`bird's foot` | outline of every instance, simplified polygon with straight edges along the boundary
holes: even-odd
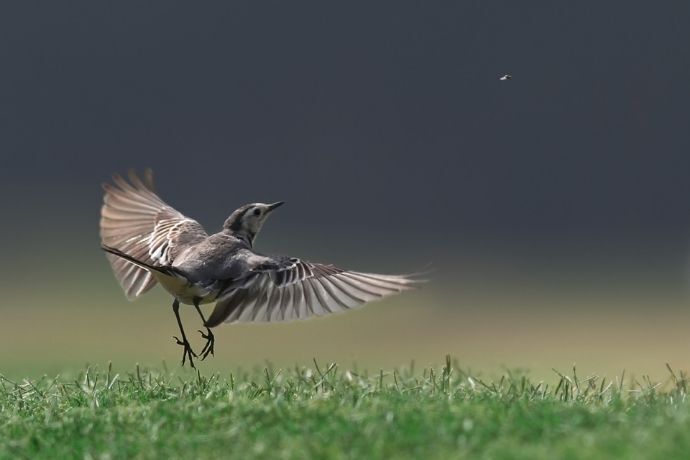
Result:
[[[183,367],[187,358],[189,359],[189,363],[192,368],[195,368],[193,358],[198,356],[192,349],[190,344],[187,339],[183,335],[183,340],[180,340],[177,336],[173,336],[177,344],[183,346],[183,354],[182,365]]]
[[[200,359],[205,360],[209,354],[213,356],[214,354],[214,347],[215,339],[214,335],[210,329],[206,327],[207,333],[205,333],[200,330],[199,331],[204,339],[208,340],[207,341],[204,347],[201,352],[202,358]]]

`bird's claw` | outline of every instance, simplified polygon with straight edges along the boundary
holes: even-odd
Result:
[[[210,353],[210,355],[214,356],[214,347],[215,339],[214,335],[210,329],[211,328],[206,328],[207,334],[200,330],[199,331],[203,338],[207,340],[207,341],[201,352],[202,358],[201,356],[202,361],[206,359]]]
[[[183,337],[184,340],[180,340],[177,336],[173,336],[177,344],[183,346],[183,356],[182,365],[183,367],[187,358],[189,359],[189,363],[192,368],[195,368],[193,357],[198,357],[191,347],[190,343]]]

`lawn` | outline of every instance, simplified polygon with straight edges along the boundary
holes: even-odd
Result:
[[[494,379],[471,374],[448,360],[436,369],[399,369],[367,375],[326,363],[293,369],[262,369],[210,375],[188,371],[138,368],[122,373],[110,368],[86,368],[77,376],[46,377],[32,381],[0,378],[0,458],[254,458],[354,458],[396,458],[587,459],[606,458],[651,459],[687,458],[690,448],[690,405],[687,400],[687,377],[668,368],[668,379],[657,384],[646,378],[579,376],[574,369],[562,374],[556,371],[551,382],[534,381],[521,372],[508,372]]]

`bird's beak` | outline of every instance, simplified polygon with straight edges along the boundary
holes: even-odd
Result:
[[[271,212],[285,203],[284,201],[281,201],[268,205],[267,209],[269,213],[270,212]]]

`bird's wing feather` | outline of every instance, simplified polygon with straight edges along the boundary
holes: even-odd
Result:
[[[306,262],[295,258],[274,259],[275,264],[265,264],[255,268],[247,283],[240,288],[233,289],[220,298],[206,324],[212,328],[223,322],[275,322],[306,318],[340,312],[358,307],[367,302],[389,296],[418,286],[421,280],[415,279],[414,275],[386,275],[356,272],[341,269],[332,265]]]
[[[115,248],[146,264],[154,266],[169,266],[177,254],[190,245],[204,240],[208,235],[199,223],[185,216],[164,202],[154,191],[152,171],[147,170],[142,179],[130,170],[128,181],[116,174],[113,178],[113,183],[104,183],[105,194],[101,211],[100,228],[101,244],[110,247]],[[116,277],[128,298],[132,300],[150,289],[156,284],[156,280],[147,270],[109,252],[107,256]]]

